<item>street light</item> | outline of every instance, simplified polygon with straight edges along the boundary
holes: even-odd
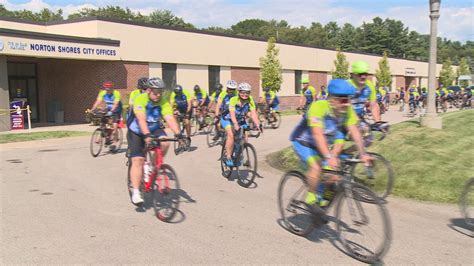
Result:
[[[440,9],[441,0],[429,0],[430,8],[430,14],[429,16],[431,21],[430,34],[430,50],[429,61],[428,84],[428,96],[427,100],[428,102],[427,111],[425,116],[422,120],[422,125],[427,127],[441,129],[442,127],[442,119],[438,116],[436,112],[435,93],[436,79],[437,37],[437,26],[440,15],[439,11]]]

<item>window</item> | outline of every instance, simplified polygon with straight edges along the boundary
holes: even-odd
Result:
[[[302,71],[300,70],[295,70],[295,94],[300,94],[301,92],[301,87]]]
[[[171,64],[163,63],[162,65],[163,79],[164,83],[165,81],[166,87],[167,89],[172,90],[176,84],[176,72],[177,68],[176,64]]]
[[[208,89],[210,95],[211,94],[215,91],[215,85],[219,84],[220,82],[220,67],[218,66],[209,66],[208,68],[208,72],[209,90]]]

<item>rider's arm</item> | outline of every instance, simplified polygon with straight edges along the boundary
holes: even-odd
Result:
[[[239,100],[240,99],[236,96],[232,98],[231,97],[229,104],[229,112],[231,120],[234,126],[237,125],[238,127],[238,122],[236,117],[235,108],[236,104],[238,104]]]
[[[185,94],[187,101],[188,105],[187,103],[188,107],[187,108],[187,112],[188,114],[191,110],[192,106],[192,99],[193,99],[192,97],[187,91],[183,90],[184,95]]]
[[[352,139],[355,143],[361,156],[365,155],[365,148],[364,143],[362,139],[362,136],[359,129],[357,125],[358,123],[358,119],[357,115],[352,107],[353,106],[349,106],[347,113],[347,115],[346,126]]]
[[[174,116],[172,115],[165,115],[164,118],[167,124],[173,133],[177,135],[181,133],[180,132],[179,126]]]
[[[250,117],[252,118],[253,122],[257,127],[258,128],[260,128],[260,121],[259,121],[256,109],[255,103],[251,97],[250,99]]]
[[[331,153],[330,153],[326,138],[324,135],[324,129],[319,127],[311,127],[312,134],[314,139],[315,139],[318,149],[321,153],[324,158],[329,158],[331,157]]]
[[[103,99],[104,94],[105,96],[105,91],[100,91],[96,100],[91,109],[91,111],[94,111],[101,103],[102,105]]]
[[[324,122],[324,118],[328,110],[327,102],[326,104],[325,101],[320,101],[316,102],[313,102],[309,108],[307,115],[307,123],[311,130],[312,135],[315,141],[316,146],[321,154],[325,158],[330,158],[331,154],[329,148],[324,132],[325,125]]]
[[[371,92],[368,99],[370,103],[371,111],[375,121],[376,122],[380,121],[380,111],[379,106],[377,102],[376,92],[375,87],[371,86],[368,87],[371,89]]]
[[[219,115],[219,111],[224,97],[222,96],[223,94],[221,93],[218,98],[217,105],[216,103],[215,110],[215,115],[217,116]]]

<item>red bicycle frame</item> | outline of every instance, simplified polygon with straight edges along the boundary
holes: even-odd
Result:
[[[158,191],[163,194],[163,188],[162,183],[164,178],[164,187],[168,193],[169,187],[169,179],[166,173],[159,175],[158,176],[158,172],[161,168],[163,163],[163,153],[160,147],[158,146],[147,150],[147,152],[154,152],[155,154],[155,159],[154,166],[152,170],[149,175],[148,181],[144,183],[144,192],[148,192],[152,191],[153,187],[153,183],[157,178]]]

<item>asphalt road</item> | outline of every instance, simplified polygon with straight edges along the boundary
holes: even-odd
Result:
[[[80,137],[8,144],[0,144],[1,198],[1,264],[25,263],[32,264],[110,263],[217,264],[360,264],[339,250],[332,222],[321,230],[316,230],[307,238],[298,237],[283,229],[278,223],[279,215],[277,208],[277,187],[282,173],[270,167],[264,162],[266,154],[289,146],[288,135],[298,120],[297,116],[287,116],[279,130],[266,130],[264,136],[258,139],[251,139],[257,150],[261,178],[257,178],[255,185],[247,189],[240,187],[236,181],[230,181],[221,177],[218,159],[220,149],[207,147],[204,135],[193,138],[194,151],[177,156],[170,154],[166,161],[173,166],[179,175],[182,191],[182,202],[177,220],[172,224],[163,223],[155,218],[151,209],[144,211],[137,209],[130,203],[126,188],[126,161],[124,153],[108,154],[94,158],[89,153],[89,137]],[[389,264],[473,264],[474,241],[460,225],[458,220],[461,216],[458,206],[423,203],[390,196],[388,205],[393,231],[392,246],[382,262]],[[395,111],[383,119],[396,122],[404,119]]]

